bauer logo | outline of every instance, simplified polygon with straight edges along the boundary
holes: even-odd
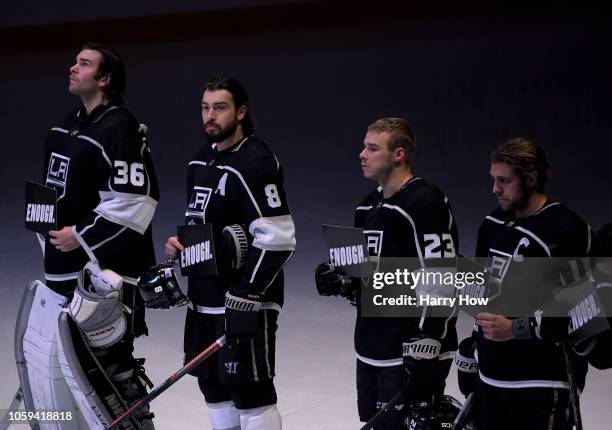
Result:
[[[58,193],[58,200],[64,197],[69,167],[70,158],[61,155],[56,153],[52,152],[50,157],[47,174],[46,185],[55,188]]]
[[[206,209],[209,202],[212,191],[211,189],[206,187],[194,186],[187,209],[185,215],[187,217],[195,217],[200,218],[204,220],[205,216]]]

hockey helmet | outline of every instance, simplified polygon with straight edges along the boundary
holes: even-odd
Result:
[[[442,430],[454,428],[454,421],[460,411],[462,406],[460,402],[451,396],[446,395],[432,403],[426,401],[413,403],[408,409],[407,428],[410,430]],[[474,427],[469,423],[456,430],[474,430]]]
[[[174,261],[169,261],[152,267],[139,277],[138,282],[138,289],[145,303],[145,307],[153,309],[167,309],[173,306],[178,307],[187,304],[189,300],[183,293],[181,289],[173,267]]]

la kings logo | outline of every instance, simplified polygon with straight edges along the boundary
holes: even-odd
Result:
[[[383,231],[375,230],[364,230],[364,235],[365,235],[368,253],[371,257],[380,257],[382,246],[383,235]]]
[[[209,203],[212,192],[211,188],[204,187],[198,186],[194,186],[191,196],[190,201],[185,214],[186,217],[190,217],[201,218],[204,222],[205,218],[205,214],[208,203]]]
[[[237,369],[239,362],[225,362],[224,365],[225,368],[227,373],[230,374],[237,374]]]
[[[70,158],[61,155],[54,152],[51,152],[46,180],[46,185],[55,188],[58,193],[57,201],[65,196],[66,190],[66,185],[69,167]]]

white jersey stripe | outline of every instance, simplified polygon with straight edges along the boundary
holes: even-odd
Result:
[[[253,283],[255,277],[261,263],[266,252],[266,250],[262,250],[259,258],[254,269],[250,279],[249,283]]]
[[[112,164],[103,147],[100,143],[93,139],[85,135],[78,135],[77,137],[93,144],[101,150],[102,155],[110,167],[113,168]]]
[[[398,206],[394,205],[390,205],[385,203],[381,206],[397,211],[405,217],[409,221],[411,225],[413,230],[414,238],[416,249],[422,268],[425,268],[424,258],[423,257],[420,244],[417,233],[417,230],[414,221],[411,216]]]
[[[364,357],[356,353],[357,359],[362,362],[376,367],[385,367],[398,366],[403,365],[403,359],[402,357],[394,359],[379,360],[370,358]]]
[[[496,218],[493,217],[489,215],[484,218],[487,219],[501,225],[505,224],[505,222]]]
[[[551,256],[550,250],[548,246],[536,235],[532,232],[520,226],[515,226],[516,229],[526,234],[527,234],[539,243],[543,248],[549,257]]]
[[[496,379],[489,378],[482,374],[482,372],[479,372],[480,378],[482,381],[489,385],[501,388],[508,388],[512,389],[519,388],[534,388],[538,387],[543,388],[554,388],[569,389],[569,383],[565,381],[545,380],[532,380],[510,381],[494,380]]]
[[[262,213],[257,202],[254,197],[244,178],[240,173],[240,172],[233,168],[229,166],[216,166],[221,169],[227,170],[235,174],[240,180],[248,194],[260,218],[261,216],[262,218]]]

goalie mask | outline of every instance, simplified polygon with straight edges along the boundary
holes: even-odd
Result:
[[[173,306],[179,307],[188,303],[187,297],[183,294],[173,268],[174,261],[168,261],[168,262],[153,266],[138,279],[138,288],[147,308],[156,309],[167,309]]]
[[[409,408],[407,422],[409,430],[436,430],[453,429],[454,421],[461,409],[461,403],[451,396],[445,395],[444,397],[433,404],[425,401],[413,403]],[[456,430],[475,430],[471,424],[468,424]]]

